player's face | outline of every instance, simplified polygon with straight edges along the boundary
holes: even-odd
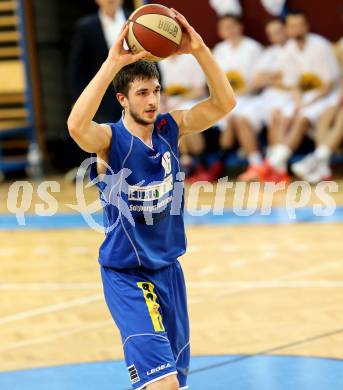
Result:
[[[268,23],[266,27],[266,34],[270,43],[272,44],[281,45],[285,43],[287,39],[287,35],[285,27],[281,22],[277,21],[273,21],[269,23]]]
[[[222,19],[218,22],[218,36],[223,40],[234,40],[238,38],[242,35],[242,28],[240,24],[235,19],[227,17]]]
[[[141,80],[137,79],[132,82],[128,92],[128,96],[125,102],[126,106],[125,109],[136,122],[143,125],[148,125],[153,124],[156,120],[158,114],[160,103],[160,93],[161,87],[157,79]]]
[[[288,15],[286,22],[287,34],[289,38],[300,40],[305,38],[305,37],[308,32],[308,24],[306,18],[302,15],[290,15],[289,17]]]

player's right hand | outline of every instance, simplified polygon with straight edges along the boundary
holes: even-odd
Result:
[[[117,67],[121,68],[137,61],[145,58],[150,55],[150,52],[144,51],[134,54],[129,50],[124,49],[124,40],[129,28],[127,23],[125,23],[117,39],[109,51],[108,60],[114,64]]]

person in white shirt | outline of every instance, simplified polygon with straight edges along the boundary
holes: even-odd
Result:
[[[283,105],[289,99],[288,93],[276,87],[280,82],[282,75],[282,66],[283,48],[287,41],[287,36],[284,22],[280,19],[272,19],[266,24],[265,31],[271,46],[265,49],[256,64],[254,76],[252,80],[250,89],[259,93],[253,97],[245,104],[235,122],[237,133],[237,137],[247,157],[248,163],[248,168],[244,173],[239,176],[238,180],[243,181],[259,180],[259,168],[263,163],[263,159],[261,151],[259,150],[257,134],[261,131],[264,125],[270,125],[272,110]],[[274,143],[274,132],[268,132],[269,137],[268,144],[269,145]]]
[[[237,104],[234,111],[217,124],[221,131],[219,140],[220,146],[223,152],[232,148],[235,141],[235,129],[234,118],[238,116],[243,108],[251,98],[251,84],[255,65],[259,58],[262,52],[262,45],[256,41],[248,37],[243,35],[243,26],[239,16],[228,14],[222,16],[218,21],[218,34],[222,41],[217,44],[213,50],[213,54],[219,64],[226,74],[235,92]]]
[[[173,55],[159,62],[160,69],[163,82],[163,92],[161,97],[162,105],[162,110],[167,112],[177,109],[189,109],[207,96],[206,87],[206,80],[200,66],[192,55]],[[202,171],[205,171],[205,167],[198,161],[205,148],[205,139],[203,133],[197,133],[184,137],[181,141],[179,146],[180,156],[180,161],[182,168],[186,174],[187,181],[190,181],[189,174],[198,174]]]
[[[300,161],[295,163],[291,167],[292,171],[296,176],[313,184],[315,184],[321,181],[331,179],[332,173],[330,165],[330,161],[333,153],[336,151],[343,141],[343,77],[341,77],[340,98],[337,105],[335,99],[332,99],[332,104],[323,112],[316,128],[315,136],[316,146],[315,150]],[[337,54],[340,64],[342,73],[343,75],[343,36],[336,45]],[[342,9],[342,21],[343,19],[343,7]]]
[[[284,65],[288,68],[283,81],[284,87],[290,91],[292,98],[288,103],[278,109],[274,114],[277,118],[278,126],[278,133],[282,135],[278,143],[274,146],[260,173],[261,181],[272,181],[277,182],[290,180],[287,173],[287,161],[292,154],[299,146],[311,126],[315,125],[324,111],[333,104],[337,104],[339,100],[338,82],[340,75],[339,66],[330,42],[321,36],[309,33],[309,27],[306,17],[302,11],[291,11],[286,18],[286,24],[289,40],[285,47],[285,55],[287,59]]]
[[[122,0],[95,0],[99,7],[99,16],[108,48],[110,49],[117,38],[121,30],[127,19],[122,6]]]

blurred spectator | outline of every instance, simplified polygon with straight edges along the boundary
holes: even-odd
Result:
[[[266,34],[271,45],[265,49],[256,64],[255,73],[250,86],[251,91],[261,92],[246,103],[235,121],[238,139],[247,157],[249,165],[247,171],[240,175],[238,179],[244,181],[258,180],[259,176],[259,170],[263,160],[261,152],[259,151],[257,135],[267,123],[269,125],[271,121],[271,113],[274,108],[282,106],[288,99],[288,93],[277,88],[276,85],[280,83],[282,73],[282,64],[283,50],[287,40],[287,36],[285,26],[283,21],[279,19],[273,19],[266,24]],[[275,132],[270,132],[270,137],[268,144],[272,145],[274,142],[273,136]]]
[[[338,56],[341,68],[341,79],[340,98],[337,106],[334,98],[333,100],[333,104],[324,111],[317,125],[315,134],[316,148],[314,152],[308,155],[300,161],[292,165],[292,170],[295,175],[302,179],[314,184],[323,180],[327,180],[331,178],[332,174],[330,163],[331,156],[339,147],[343,140],[343,36],[337,44],[337,56]],[[342,9],[342,22],[343,20],[343,7]]]
[[[283,14],[286,6],[287,0],[261,0],[261,2],[264,7],[268,13],[275,16],[279,16]]]
[[[273,113],[275,130],[279,137],[278,144],[274,146],[260,173],[262,181],[288,181],[287,168],[287,161],[294,151],[298,148],[307,132],[319,119],[321,115],[328,107],[338,104],[339,96],[337,83],[340,75],[339,66],[330,42],[318,35],[309,33],[309,26],[305,15],[300,10],[289,13],[286,19],[287,32],[290,39],[285,47],[285,64],[287,68],[284,74],[283,86],[290,91],[289,102]]]
[[[316,142],[316,148],[314,152],[309,154],[302,160],[296,163],[292,164],[292,172],[298,177],[309,182],[309,183],[314,184],[324,180],[330,180],[332,177],[332,173],[330,165],[330,160],[332,155],[339,147],[343,140],[343,84],[342,86],[339,105],[334,104],[324,111],[317,125],[315,138]]]
[[[192,55],[174,55],[163,60],[159,64],[163,82],[162,107],[162,111],[169,111],[177,109],[188,109],[206,96],[206,87],[205,78],[202,69]],[[196,174],[205,169],[197,161],[204,151],[205,145],[204,135],[199,133],[183,137],[180,143],[180,163],[187,177],[197,165]]]
[[[109,48],[111,47],[131,12],[122,8],[122,0],[95,0],[99,8],[98,13],[89,15],[79,20],[76,27],[76,31],[72,41],[69,66],[69,77],[72,102],[75,101],[94,76],[104,61],[107,57]],[[95,120],[100,123],[107,122],[114,122],[120,119],[122,109],[115,96],[114,90],[111,85],[107,91],[96,115]]]
[[[222,163],[225,159],[225,152],[234,146],[235,138],[235,133],[234,118],[241,114],[242,110],[252,97],[251,93],[252,81],[255,66],[262,52],[262,46],[256,41],[243,35],[243,28],[241,20],[237,16],[231,15],[223,15],[218,22],[218,35],[223,40],[214,47],[213,53],[218,63],[226,73],[229,80],[236,94],[237,105],[233,111],[217,125],[221,128],[220,141],[220,146],[222,150],[221,157]]]

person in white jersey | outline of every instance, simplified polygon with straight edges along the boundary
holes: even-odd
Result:
[[[285,46],[286,65],[289,69],[282,83],[291,91],[289,103],[282,106],[274,113],[278,118],[278,132],[281,136],[277,144],[273,148],[260,173],[261,181],[272,181],[277,182],[288,181],[287,166],[288,159],[299,146],[311,127],[317,123],[322,113],[330,106],[339,102],[338,82],[340,75],[339,65],[330,42],[325,38],[315,34],[309,33],[309,25],[305,15],[302,11],[295,10],[289,13],[286,18],[287,33],[290,39]]]
[[[270,126],[272,110],[283,105],[288,99],[288,92],[278,88],[282,75],[282,68],[283,48],[287,41],[287,36],[284,21],[280,19],[276,18],[271,20],[266,24],[265,31],[271,45],[264,50],[257,63],[255,69],[255,73],[251,85],[251,90],[259,93],[253,97],[245,104],[235,122],[237,133],[237,138],[245,153],[248,161],[248,169],[237,178],[242,181],[247,181],[258,180],[259,176],[258,172],[263,163],[263,158],[258,143],[258,133],[263,129],[264,125]],[[268,145],[274,144],[274,131],[268,132]]]
[[[233,111],[228,116],[218,123],[221,132],[220,137],[220,147],[224,150],[230,149],[234,143],[234,118],[240,113],[243,108],[251,98],[251,84],[255,65],[260,57],[263,48],[261,44],[243,34],[243,26],[239,16],[228,14],[220,17],[218,24],[218,34],[222,41],[217,44],[213,49],[213,54],[219,64],[226,74],[236,94],[237,105]]]
[[[188,109],[192,107],[207,96],[206,85],[206,81],[203,73],[197,61],[191,55],[178,55],[176,54],[165,59],[159,63],[163,82],[163,92],[161,99],[163,104],[162,111],[170,111],[176,109]],[[203,133],[196,133],[183,138],[179,145],[180,158],[180,162],[183,169],[188,177],[191,172],[195,172],[200,165],[196,163],[200,155],[204,152],[205,146],[205,139]]]

